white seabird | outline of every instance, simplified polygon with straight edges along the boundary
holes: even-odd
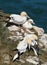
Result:
[[[22,41],[20,41],[17,47],[18,52],[16,52],[18,53],[14,56],[13,61],[17,59],[19,56],[19,54],[26,52],[27,45],[24,40]]]
[[[24,37],[23,41],[20,41],[17,47],[18,52],[16,54],[13,59],[13,61],[17,59],[19,56],[19,54],[26,52],[27,47],[29,47],[30,50],[30,46],[32,48],[35,54],[36,55],[37,55],[37,51],[36,50],[33,46],[37,44],[38,43],[34,40],[38,38],[37,37],[36,35],[29,36],[31,35],[26,35],[28,36]],[[31,41],[31,37],[33,37],[32,40],[34,41]]]
[[[36,56],[38,56],[37,50],[33,47],[38,44],[35,40],[38,40],[38,37],[34,34],[28,34],[25,36],[25,40],[28,45],[28,47],[29,51],[31,47],[32,48]],[[37,48],[38,48],[38,47],[37,46]]]
[[[27,20],[22,26],[23,26],[23,27],[28,29],[32,29],[33,25],[31,24],[35,24],[32,19]]]
[[[10,18],[9,22],[12,22],[16,24],[20,24],[18,25],[25,23],[27,19],[28,17],[29,19],[29,17],[26,12],[25,13],[24,11],[19,14],[21,15],[15,14],[11,14],[10,16],[11,20]]]

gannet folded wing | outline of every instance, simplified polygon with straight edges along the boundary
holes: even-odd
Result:
[[[26,19],[26,17],[23,17],[19,15],[15,14],[11,14],[10,17],[11,18],[9,22],[12,22],[17,24],[21,24],[25,23]]]
[[[27,45],[24,41],[24,40],[20,42],[19,43],[17,47],[17,48],[19,51],[21,53],[26,51]]]

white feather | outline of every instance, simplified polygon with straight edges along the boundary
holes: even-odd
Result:
[[[24,28],[32,29],[32,27],[31,23],[27,21],[27,23],[26,21],[23,25]]]
[[[17,47],[17,49],[18,49],[20,53],[25,52],[26,52],[27,44],[27,42],[26,44],[24,40],[22,41],[20,41]]]
[[[21,24],[25,23],[25,22],[27,18],[25,16],[23,17],[19,15],[15,14],[11,14],[10,17],[11,18],[9,22],[12,22],[16,24]]]
[[[36,52],[35,48],[32,47],[33,50],[36,56],[38,56],[37,51]]]
[[[13,61],[17,59],[18,58],[18,54],[16,54],[13,59]]]

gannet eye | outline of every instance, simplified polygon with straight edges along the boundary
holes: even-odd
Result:
[[[13,19],[13,17],[10,18]]]
[[[14,20],[13,16],[12,18],[11,16],[11,20]]]

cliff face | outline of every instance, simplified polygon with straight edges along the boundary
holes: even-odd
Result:
[[[44,29],[42,28],[40,28],[36,26],[33,27],[33,30],[29,30],[25,29],[22,27],[18,27],[15,25],[8,27],[6,27],[6,20],[9,16],[9,14],[4,13],[0,11],[0,65],[6,65],[4,64],[9,65],[16,65],[14,64],[19,65],[23,65],[21,64],[25,65],[23,64],[28,65],[37,65],[38,62],[38,65],[47,65],[47,34],[44,33]],[[38,37],[38,41],[37,39],[39,49],[38,53],[39,51],[39,56],[38,57],[34,56],[34,54],[32,50],[30,51],[27,50],[25,53],[20,56],[20,60],[18,62],[18,60],[14,62],[13,63],[12,59],[16,52],[11,50],[15,49],[17,46],[17,45],[19,42],[20,41],[24,38],[25,33],[35,33]],[[36,59],[36,60],[35,61],[35,59]],[[32,61],[32,62],[31,63],[31,61]]]

